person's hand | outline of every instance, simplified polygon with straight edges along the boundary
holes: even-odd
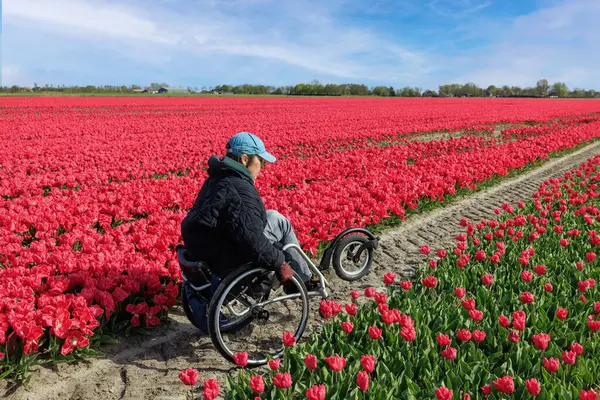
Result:
[[[281,265],[281,266],[279,270],[279,274],[282,281],[286,281],[291,279],[294,275],[294,271],[287,262],[286,262]]]

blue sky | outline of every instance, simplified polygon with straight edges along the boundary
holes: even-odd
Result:
[[[173,86],[211,86],[222,83],[287,85],[316,79],[324,83],[360,82],[369,85],[415,86],[435,89],[441,84],[474,82],[481,86],[504,85],[534,86],[538,78],[566,82],[569,87],[600,88],[600,0],[220,0],[2,0],[2,85],[87,84],[147,84],[154,81],[166,82]]]

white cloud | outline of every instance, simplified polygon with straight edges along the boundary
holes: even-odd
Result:
[[[3,65],[1,70],[2,76],[2,85],[4,86],[21,85],[24,79],[22,72],[19,67],[12,65]]]
[[[597,21],[600,20],[600,2],[593,0],[572,0],[553,5],[514,19],[510,24],[499,27],[496,31],[485,31],[489,38],[494,43],[481,50],[465,54],[461,57],[451,61],[457,69],[465,71],[455,79],[459,82],[473,81],[484,87],[491,84],[502,85],[534,86],[539,79],[546,78],[551,82],[560,81],[565,82],[570,87],[599,88],[600,70],[597,66],[600,62],[600,45]],[[477,30],[478,26],[470,26],[470,30]]]
[[[177,38],[158,30],[154,23],[146,19],[135,16],[126,9],[116,6],[101,5],[97,3],[86,3],[82,1],[62,0],[47,1],[43,0],[3,0],[3,17],[8,18],[20,18],[25,20],[46,23],[70,29],[72,34],[77,35],[80,31],[110,36],[116,38],[138,39],[168,44],[176,43]]]
[[[191,54],[218,54],[251,57],[285,63],[308,71],[340,78],[367,80],[377,77],[388,80],[390,65],[403,72],[393,76],[419,75],[428,72],[426,55],[405,48],[368,30],[338,24],[330,11],[341,8],[346,0],[335,0],[325,3],[315,0],[307,0],[301,3],[291,0],[213,0],[201,3],[185,3],[187,7],[195,6],[188,14],[170,12],[163,9],[135,7],[88,0],[4,0],[4,18],[10,23],[29,26],[33,29],[49,30],[65,37],[92,35],[113,39],[116,52],[122,46],[121,41],[126,40],[129,46],[136,43],[146,51],[149,43],[158,46],[154,51],[170,50]],[[387,64],[370,62],[381,55],[385,55]],[[177,0],[162,1],[164,5],[177,4]]]
[[[476,0],[433,0],[428,3],[429,8],[434,12],[445,17],[458,18],[462,18],[487,8],[492,5],[492,1],[481,2]]]

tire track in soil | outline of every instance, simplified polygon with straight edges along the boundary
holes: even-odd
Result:
[[[177,377],[180,370],[191,367],[197,368],[200,372],[200,380],[216,377],[223,389],[225,376],[235,372],[235,368],[219,356],[213,348],[209,337],[204,337],[188,322],[180,307],[171,311],[169,319],[164,325],[153,329],[149,337],[125,338],[120,344],[103,347],[104,357],[76,365],[60,365],[50,368],[39,367],[33,370],[29,386],[10,390],[4,384],[5,399],[62,399],[85,400],[110,399],[182,399],[186,390]],[[331,298],[346,300],[349,291],[373,286],[383,288],[382,275],[389,270],[404,278],[410,278],[416,269],[426,258],[419,253],[419,245],[428,244],[434,248],[448,248],[455,243],[454,236],[464,231],[457,224],[462,217],[475,220],[495,218],[493,209],[506,202],[514,206],[520,200],[528,200],[544,181],[550,178],[562,176],[565,172],[576,168],[589,158],[600,153],[600,142],[595,142],[565,157],[547,161],[544,165],[524,174],[426,213],[409,217],[402,225],[381,234],[380,247],[375,253],[372,273],[357,282],[345,282],[336,277],[330,278],[334,291]],[[318,299],[311,301],[311,321],[304,338],[308,337],[313,330],[319,328]]]

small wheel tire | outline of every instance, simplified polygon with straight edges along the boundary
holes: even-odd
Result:
[[[369,241],[366,237],[359,235],[350,235],[340,240],[336,246],[333,255],[333,266],[338,276],[342,279],[348,281],[355,281],[365,276],[370,272],[373,260],[373,249],[371,248],[366,249],[367,254],[367,258],[361,267],[355,271],[350,272],[345,270],[342,263],[347,255],[343,253],[348,250],[349,246],[355,245],[360,246]]]

